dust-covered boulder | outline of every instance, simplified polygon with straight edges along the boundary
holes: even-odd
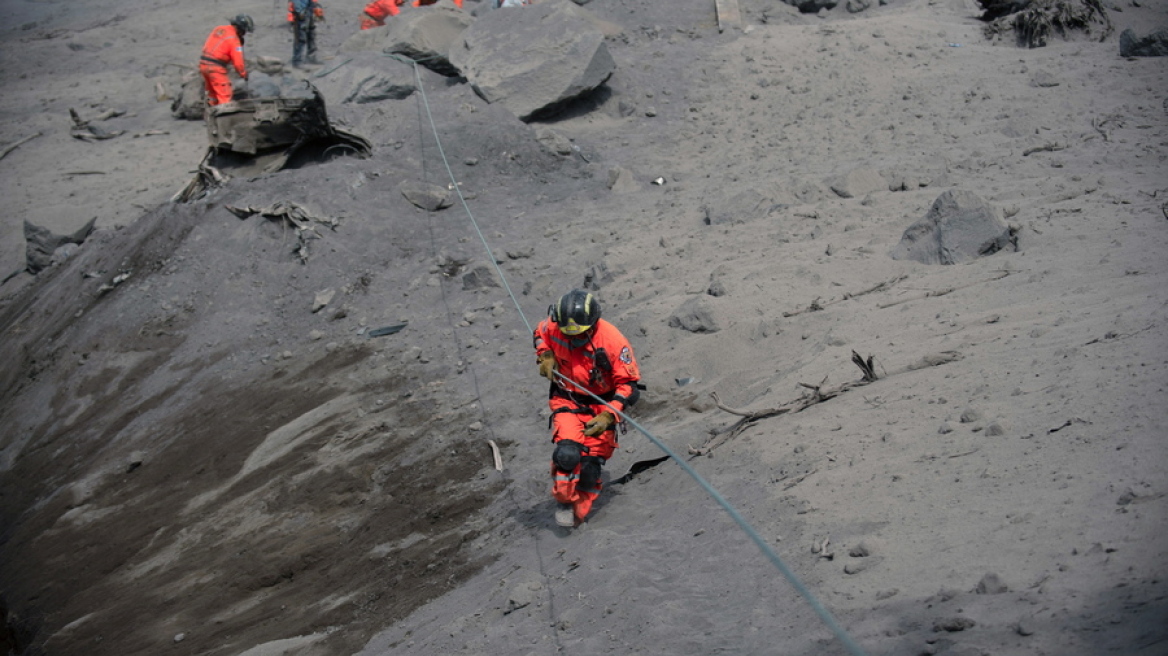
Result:
[[[412,204],[427,211],[436,211],[450,207],[452,203],[450,190],[441,186],[414,180],[404,180],[399,185],[399,190],[406,199]]]
[[[604,42],[604,33],[582,10],[566,0],[550,0],[544,3],[513,10],[488,12],[463,33],[450,54],[450,61],[470,83],[476,92],[489,103],[499,103],[524,121],[552,115],[573,101],[590,93],[605,82],[617,67]]]
[[[412,65],[378,54],[362,53],[353,55],[343,64],[324,77],[315,79],[314,83],[329,102],[363,104],[389,100],[405,99],[417,91],[417,82]],[[432,72],[427,75],[436,77]]]
[[[668,326],[696,333],[712,333],[721,330],[721,325],[717,318],[714,303],[707,295],[693,297],[683,303],[668,319]]]
[[[998,209],[971,192],[950,189],[936,199],[926,216],[906,229],[899,243],[890,253],[891,258],[899,260],[906,259],[928,264],[957,264],[1015,247],[1014,234],[1004,221]]]
[[[843,198],[858,198],[873,192],[886,190],[890,187],[888,181],[875,169],[860,167],[839,176],[829,183],[830,188],[839,196]]]
[[[459,37],[476,19],[449,3],[443,2],[438,4],[402,12],[390,22],[383,46],[383,52],[403,55],[438,73],[449,76],[457,75],[459,70],[451,64],[449,55]]]
[[[1124,57],[1157,57],[1168,56],[1168,30],[1160,30],[1143,37],[1137,37],[1134,31],[1130,28],[1123,31],[1120,36],[1120,55]]]
[[[171,106],[171,113],[174,118],[182,120],[201,120],[206,106],[206,98],[203,77],[196,71],[192,71],[185,74],[182,79],[181,89],[173,98]]]

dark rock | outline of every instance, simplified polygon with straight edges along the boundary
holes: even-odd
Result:
[[[1120,55],[1124,57],[1155,57],[1168,56],[1168,30],[1160,30],[1143,37],[1137,37],[1134,31],[1129,28],[1122,32],[1119,39],[1120,45]]]
[[[938,619],[934,622],[933,629],[934,632],[960,632],[973,627],[977,624],[973,619],[962,616],[954,616],[954,617]]]
[[[483,289],[491,287],[500,287],[494,268],[487,264],[479,264],[463,275],[463,290],[470,290]]]
[[[908,259],[927,264],[957,264],[995,253],[1000,250],[1016,248],[1014,234],[1002,218],[998,210],[972,192],[950,190],[938,197],[925,217],[906,229],[899,243],[890,253],[890,257],[897,260]]]
[[[833,8],[838,4],[838,0],[783,0],[787,4],[796,7],[802,13],[817,13],[822,10],[829,10]]]
[[[463,33],[450,52],[450,61],[486,102],[501,104],[523,121],[554,115],[572,102],[590,93],[605,82],[617,67],[605,44],[603,33],[583,10],[564,0],[553,0],[521,9],[488,12]]]

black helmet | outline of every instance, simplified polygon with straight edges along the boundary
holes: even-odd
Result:
[[[255,27],[254,22],[250,16],[245,14],[240,14],[231,20],[230,24],[234,26],[241,35],[244,34],[254,32]]]
[[[593,327],[601,316],[601,309],[598,300],[590,293],[578,289],[574,289],[560,298],[558,302],[550,308],[549,313],[551,320],[558,325],[560,331],[567,335],[578,335]]]

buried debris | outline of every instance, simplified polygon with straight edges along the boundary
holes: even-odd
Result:
[[[254,214],[258,214],[272,220],[285,222],[296,230],[298,237],[298,244],[294,251],[303,264],[308,262],[308,241],[322,238],[314,224],[322,224],[335,231],[341,222],[336,218],[315,216],[306,207],[291,201],[279,201],[269,206],[260,208],[224,206],[230,211],[241,219],[246,219]]]
[[[400,324],[382,327],[368,331],[367,336],[371,338],[395,334],[407,327],[407,323]]]
[[[1104,41],[1114,30],[1102,0],[1028,0],[1024,3],[1017,0],[983,0],[981,4],[985,9],[982,19],[988,22],[983,31],[988,39],[995,39],[1013,31],[1016,43],[1019,47],[1034,48],[1046,46],[1051,36],[1057,35],[1064,39],[1071,39],[1075,33],[1081,33],[1084,37],[1100,42]]]
[[[107,140],[124,134],[125,130],[109,130],[93,125],[88,121],[81,119],[75,109],[70,108],[69,112],[74,125],[70,134],[75,138],[86,141]],[[123,113],[116,110],[109,110],[93,120],[103,120],[117,116]]]
[[[669,459],[671,457],[667,455],[652,459],[637,461],[630,468],[626,474],[617,479],[611,481],[610,485],[618,485],[627,483],[640,473],[655,467]]]
[[[171,199],[183,202],[194,200],[233,177],[262,175],[293,166],[300,160],[325,161],[337,157],[351,155],[363,157],[370,155],[372,147],[368,139],[331,125],[328,119],[324,99],[318,90],[306,81],[295,87],[281,86],[273,79],[267,82],[257,81],[254,86],[264,92],[264,97],[244,98],[208,108],[205,115],[208,131],[209,147],[194,179]]]

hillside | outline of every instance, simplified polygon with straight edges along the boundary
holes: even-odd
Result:
[[[571,287],[591,286],[635,347],[648,390],[632,415],[732,503],[868,654],[1163,654],[1168,648],[1166,585],[1168,320],[1168,69],[1161,58],[1120,58],[1117,33],[1168,27],[1168,11],[1158,4],[1120,0],[1107,9],[1116,31],[1101,42],[1075,37],[1032,50],[986,40],[975,2],[906,0],[804,15],[777,0],[740,0],[745,28],[720,32],[710,0],[591,0],[584,9],[621,30],[605,39],[618,70],[597,94],[554,119],[525,124],[456,80],[421,71],[425,98],[342,103],[339,46],[355,32],[361,3],[332,3],[318,37],[325,65],[292,72],[325,90],[331,119],[373,142],[370,159],[339,158],[229,183],[194,203],[170,203],[206,150],[202,123],[173,120],[156,84],[172,95],[211,27],[244,10],[257,20],[247,55],[291,56],[281,2],[192,3],[14,2],[1,42],[0,136],[4,146],[39,133],[0,159],[7,210],[0,236],[0,270],[24,267],[23,221],[69,233],[96,216],[98,229],[70,259],[35,276],[18,272],[0,290],[0,577],[9,651],[19,654],[592,654],[841,654],[847,651],[757,547],[675,462],[663,462],[617,485],[633,464],[662,455],[646,437],[630,430],[606,468],[607,486],[589,523],[569,533],[555,527],[548,490],[547,382],[536,375],[529,329]],[[948,267],[889,258],[902,235],[947,190],[971,191],[999,209],[1016,232],[1017,248]],[[296,202],[337,226],[319,224],[302,263],[296,234],[282,222],[226,209]],[[739,416],[718,407],[760,412],[861,379],[851,354],[874,358],[878,380],[733,431]],[[464,201],[436,213],[414,208],[399,191],[403,182],[458,186]],[[125,133],[105,141],[72,138],[69,108],[88,118],[123,110],[100,125]],[[562,156],[540,143],[547,129],[577,146]],[[488,439],[499,445],[505,468],[496,472]],[[372,329],[405,325],[399,332],[370,338]],[[509,288],[488,266],[494,256]]]

